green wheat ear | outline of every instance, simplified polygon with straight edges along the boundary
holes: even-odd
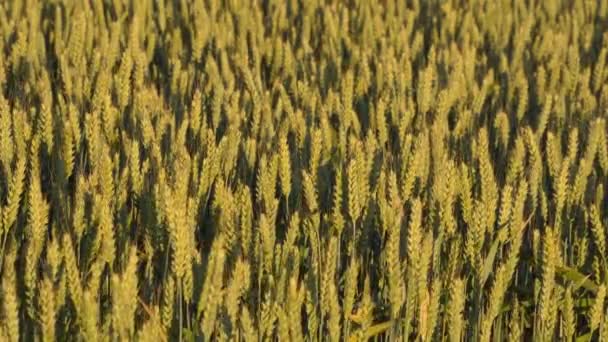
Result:
[[[1,285],[1,289],[3,296],[2,305],[2,309],[4,316],[3,330],[5,335],[9,341],[20,341],[19,309],[21,303],[18,293],[17,271],[14,266],[17,256],[15,248],[11,248],[7,251],[5,251],[5,256],[3,268],[4,274]]]
[[[17,219],[21,198],[23,194],[24,181],[25,177],[26,162],[24,158],[22,158],[17,160],[16,167],[12,175],[12,178],[9,185],[6,205],[2,209],[2,233],[7,234]]]

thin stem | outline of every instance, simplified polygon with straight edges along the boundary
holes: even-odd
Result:
[[[182,284],[181,279],[178,286],[178,291],[179,311],[179,342],[182,342],[183,319],[182,310]]]

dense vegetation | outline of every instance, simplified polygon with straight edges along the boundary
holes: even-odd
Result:
[[[410,0],[406,1],[330,0],[133,0],[0,0],[0,341],[319,340],[387,340],[460,341],[608,339],[606,288],[608,281],[608,127],[608,0]]]

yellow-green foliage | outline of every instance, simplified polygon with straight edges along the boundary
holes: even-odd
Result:
[[[76,1],[0,0],[0,341],[184,341],[231,340],[334,341],[399,340],[428,341],[607,340],[606,301],[608,282],[608,60],[608,0],[470,0],[347,0],[106,0]]]

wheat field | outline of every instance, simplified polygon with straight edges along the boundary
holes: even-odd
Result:
[[[608,341],[608,240],[608,0],[186,0],[3,0],[0,9],[0,341]]]

